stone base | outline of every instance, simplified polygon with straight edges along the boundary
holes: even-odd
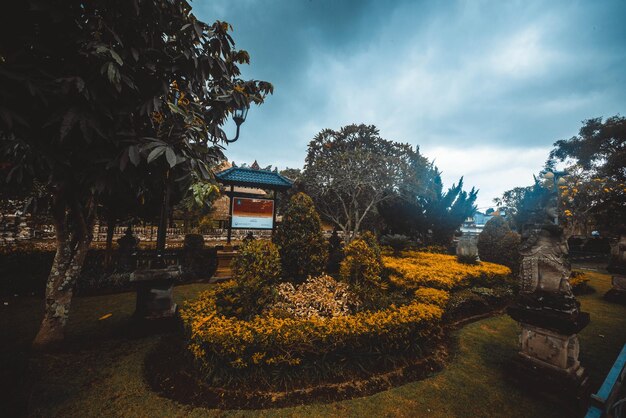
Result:
[[[175,266],[164,269],[153,269],[136,271],[131,276],[131,282],[136,284],[137,291],[136,308],[134,316],[138,318],[149,319],[155,319],[168,318],[174,316],[176,312],[177,306],[173,301],[173,292],[174,282],[181,274],[179,266]]]
[[[579,344],[577,334],[566,335],[542,328],[527,324],[522,324],[522,331],[520,337],[520,357],[525,358],[529,362],[545,368],[552,369],[557,372],[573,375],[577,374],[580,368],[580,364],[578,360],[579,354]]]
[[[525,355],[519,353],[508,365],[507,370],[510,378],[516,381],[520,387],[536,395],[547,399],[560,405],[571,412],[571,416],[582,416],[588,405],[591,392],[588,375],[585,369],[580,366],[573,372],[559,370],[541,364]]]
[[[217,259],[218,263],[216,272],[211,281],[215,282],[227,280],[232,278],[232,262],[237,253],[236,251],[232,250],[232,246],[221,251],[217,251]]]
[[[615,288],[611,289],[604,295],[604,299],[610,302],[617,303],[621,304],[626,306],[626,291],[622,291]]]

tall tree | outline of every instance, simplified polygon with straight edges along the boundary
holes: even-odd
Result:
[[[602,118],[595,118],[584,121],[578,135],[566,140],[556,141],[550,155],[551,159],[565,162],[570,165],[571,176],[563,187],[565,210],[569,210],[571,220],[587,224],[591,222],[599,229],[609,233],[615,233],[626,227],[626,117],[612,116],[603,121]]]
[[[459,228],[465,219],[473,215],[476,210],[475,202],[477,197],[478,191],[473,188],[468,192],[463,190],[463,177],[459,180],[458,184],[454,184],[445,192],[443,192],[443,184],[439,175],[435,182],[435,198],[424,203],[424,214],[427,220],[427,224],[430,231],[430,240],[435,244],[447,246],[452,240],[454,234]]]
[[[338,130],[324,129],[309,144],[305,165],[301,180],[322,216],[337,225],[344,233],[349,242],[359,233],[364,220],[376,213],[378,204],[392,198],[395,192],[417,178],[414,174],[419,166],[427,165],[427,160],[409,145],[386,140],[380,137],[378,129],[374,125],[352,124]]]
[[[458,184],[454,184],[444,192],[443,184],[440,172],[431,164],[429,168],[421,173],[419,182],[413,184],[419,184],[418,188],[408,188],[403,190],[391,200],[382,204],[379,209],[388,232],[394,234],[406,234],[427,243],[448,246],[452,240],[454,234],[466,218],[473,215],[476,211],[475,202],[478,191],[473,188],[468,192],[463,190],[463,178],[460,179]]]
[[[210,26],[196,19],[187,1],[149,0],[51,0],[46,2],[26,0],[5,4],[0,20],[0,137],[4,159],[12,165],[7,179],[28,188],[37,182],[44,184],[51,197],[57,249],[47,285],[44,318],[34,343],[39,347],[61,340],[71,304],[73,286],[80,273],[91,238],[96,209],[106,195],[115,195],[115,180],[121,170],[128,179],[149,177],[164,178],[165,188],[195,172],[203,178],[210,178],[209,165],[222,154],[218,143],[226,138],[221,127],[234,108],[262,102],[273,86],[266,82],[241,80],[238,64],[249,63],[248,52],[235,50],[228,23],[218,21]]]
[[[504,192],[502,197],[493,200],[499,206],[503,206],[507,207],[507,220],[512,228],[521,234],[524,230],[525,226],[535,223],[545,223],[546,212],[552,195],[550,190],[541,183],[536,177],[533,186],[517,187]]]

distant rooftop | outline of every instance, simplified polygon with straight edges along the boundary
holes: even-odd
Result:
[[[257,168],[239,167],[234,166],[225,170],[215,174],[218,181],[225,185],[239,186],[275,190],[286,190],[292,187],[293,182],[287,178],[279,174],[277,170],[273,171],[265,170]]]

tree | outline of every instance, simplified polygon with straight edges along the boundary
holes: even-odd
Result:
[[[553,198],[551,191],[543,185],[536,177],[533,186],[519,187],[506,191],[500,199],[493,199],[496,203],[507,207],[507,216],[509,224],[520,234],[524,231],[525,226],[535,223],[543,224],[552,221],[546,218],[546,210],[549,206],[550,199]]]
[[[614,116],[603,121],[601,117],[584,121],[578,135],[566,140],[556,141],[550,155],[550,159],[569,163],[569,175],[561,189],[564,212],[568,211],[565,218],[586,232],[592,222],[595,227],[613,234],[626,226],[626,117]]]
[[[292,187],[280,195],[280,199],[277,200],[277,207],[276,209],[278,214],[283,214],[287,208],[292,197],[293,196],[301,192],[305,192],[305,189],[302,178],[302,170],[298,168],[286,168],[278,173],[294,182],[293,183]]]
[[[304,279],[308,276],[316,276],[322,272],[328,261],[328,252],[327,243],[321,229],[321,222],[310,197],[303,193],[298,193],[292,197],[283,215],[283,219],[276,231],[274,241],[279,247],[283,272],[288,277]]]
[[[375,213],[379,204],[392,198],[399,189],[418,179],[415,174],[419,168],[428,164],[427,160],[409,145],[382,139],[377,128],[372,125],[358,125],[353,124],[344,127],[337,131],[329,129],[322,130],[309,144],[302,179],[307,193],[311,196],[322,216],[336,225],[343,231],[348,242],[356,237],[364,221]]]
[[[380,205],[379,209],[389,234],[406,234],[414,238],[433,244],[446,246],[450,244],[454,234],[459,228],[465,219],[475,213],[476,208],[474,203],[476,199],[478,191],[472,188],[470,192],[463,191],[463,178],[444,192],[441,176],[436,167],[431,165],[431,169],[421,176],[419,189],[409,188],[404,190],[394,198]]]
[[[71,304],[73,286],[79,275],[92,238],[92,229],[97,207],[115,194],[116,179],[121,171],[126,179],[163,179],[166,201],[174,183],[195,173],[202,178],[210,179],[209,165],[222,156],[219,142],[227,138],[221,128],[233,109],[253,103],[261,103],[273,87],[267,82],[240,80],[238,64],[249,63],[248,52],[235,50],[228,23],[218,22],[208,25],[196,19],[187,1],[145,0],[62,0],[43,2],[34,1],[9,2],[4,8],[0,24],[0,39],[11,41],[0,44],[0,134],[3,156],[12,166],[7,179],[27,188],[38,182],[44,184],[52,199],[51,210],[56,232],[56,254],[47,284],[45,315],[34,345],[41,346],[61,340]]]
[[[188,233],[193,219],[197,220],[203,216],[208,215],[213,209],[213,203],[221,196],[219,187],[217,183],[214,179],[208,180],[198,178],[194,178],[185,195],[175,208],[183,218],[184,223],[183,228],[184,232]]]
[[[435,179],[435,189],[434,198],[430,200],[426,199],[422,205],[424,208],[424,216],[426,220],[426,224],[430,232],[430,240],[433,244],[446,246],[450,244],[455,233],[466,219],[471,216],[476,212],[475,202],[477,197],[478,191],[473,188],[468,192],[463,190],[463,177],[459,180],[458,184],[454,184],[445,192],[443,192],[443,184],[439,175]]]

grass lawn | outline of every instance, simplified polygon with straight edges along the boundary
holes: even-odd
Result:
[[[402,386],[367,397],[332,403],[254,411],[222,411],[188,407],[161,397],[150,391],[143,378],[143,362],[146,355],[159,341],[159,336],[132,336],[127,329],[128,320],[134,309],[134,293],[115,295],[75,298],[67,330],[68,345],[60,351],[39,356],[28,362],[28,347],[36,332],[42,312],[42,301],[35,298],[21,297],[0,301],[0,330],[2,337],[0,348],[0,400],[8,405],[0,405],[0,411],[9,412],[6,416],[17,415],[27,403],[29,416],[121,417],[198,416],[385,416],[559,417],[565,416],[544,400],[534,397],[504,378],[503,366],[516,353],[518,326],[506,314],[473,323],[456,332],[457,346],[456,353],[444,371],[430,378]],[[610,287],[610,277],[604,274],[589,272],[597,293],[579,297],[584,310],[592,314],[591,324],[580,334],[582,363],[589,370],[594,390],[598,387],[626,340],[626,307],[605,302],[601,297]],[[194,284],[175,288],[176,297],[179,302],[192,297],[208,285]],[[110,312],[110,318],[98,320]]]

